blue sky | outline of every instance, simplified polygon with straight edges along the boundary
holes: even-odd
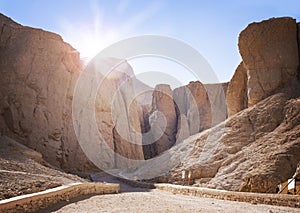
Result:
[[[226,1],[218,0],[188,0],[184,1],[174,0],[98,0],[19,0],[0,0],[0,12],[10,17],[16,21],[24,25],[40,28],[60,34],[63,39],[80,51],[83,57],[91,57],[102,49],[119,40],[139,35],[152,34],[169,36],[183,41],[190,45],[200,52],[208,61],[221,81],[229,81],[235,69],[241,60],[237,47],[238,35],[249,23],[274,17],[289,16],[293,17],[300,21],[300,0],[231,0]]]

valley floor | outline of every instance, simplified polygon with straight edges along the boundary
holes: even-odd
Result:
[[[269,212],[267,213],[276,212],[300,212],[300,209],[285,207],[238,202],[221,200],[210,198],[205,198],[183,195],[175,195],[169,192],[158,190],[157,189],[151,190],[137,188],[133,188],[125,184],[121,183],[121,189],[123,192],[119,194],[100,195],[98,196],[86,197],[58,205],[43,211],[44,212],[53,212],[62,213],[66,212],[70,213],[74,212],[231,212],[229,213],[236,212]],[[117,180],[112,181],[117,183]]]

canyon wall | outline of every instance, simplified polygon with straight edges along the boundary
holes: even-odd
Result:
[[[0,19],[0,69],[1,73],[0,86],[0,128],[1,134],[6,135],[43,154],[44,159],[55,166],[69,170],[86,170],[93,167],[82,152],[74,134],[71,111],[73,90],[77,79],[81,69],[80,61],[78,52],[68,44],[63,41],[61,37],[55,34],[17,24],[1,14]]]
[[[69,171],[87,171],[96,169],[83,152],[75,134],[72,117],[72,105],[76,84],[81,74],[86,72],[79,57],[79,53],[62,39],[59,35],[41,30],[22,26],[1,14],[0,19],[0,70],[1,74],[0,85],[0,131],[2,135],[6,135],[23,144],[41,153],[46,161],[59,168]],[[116,68],[99,89],[95,104],[97,124],[104,140],[114,152],[127,158],[136,159],[143,159],[142,140],[140,133],[141,124],[140,115],[141,108],[135,101],[131,102],[130,97],[135,94],[133,81],[129,81],[132,69],[125,61],[121,71]],[[113,168],[126,165],[125,161],[120,161],[117,156],[110,156],[109,162],[103,162],[102,168]],[[96,155],[100,156],[105,155],[107,150],[102,150]],[[116,90],[125,82],[123,88]],[[86,134],[87,139],[94,137]],[[87,121],[85,125],[90,125],[91,121]],[[108,59],[107,64],[112,63]],[[102,69],[97,71],[101,73]]]
[[[298,25],[294,19],[287,17],[282,18],[274,18],[258,23],[252,23],[240,33],[238,47],[243,60],[236,70],[234,75],[229,84],[227,104],[229,116],[239,112],[239,111],[255,104],[267,97],[285,89],[292,88],[297,82],[297,78],[299,66],[299,36]]]
[[[283,17],[251,24],[242,32],[239,38],[239,46],[243,61],[236,70],[234,75],[229,84],[227,92],[227,103],[229,118],[212,128],[190,137],[169,150],[170,160],[183,159],[177,165],[159,178],[160,182],[181,183],[181,172],[184,170],[192,172],[192,182],[198,186],[228,190],[272,193],[276,193],[278,184],[282,183],[294,175],[300,160],[300,134],[300,85],[297,79],[297,73],[299,66],[299,33],[295,19]],[[144,167],[138,168],[132,175],[138,175],[142,178],[150,175],[146,163]],[[166,167],[166,163],[158,159],[152,162],[154,168],[158,169]],[[178,106],[186,112],[185,106],[179,102]]]

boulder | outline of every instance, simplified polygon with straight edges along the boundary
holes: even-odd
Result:
[[[297,77],[298,59],[297,34],[296,20],[285,16],[284,18],[274,18],[258,23],[252,23],[240,33],[238,46],[244,65],[247,70],[248,82],[247,80],[248,98],[248,105],[251,106],[257,103],[261,100],[273,94],[280,89],[289,86]]]

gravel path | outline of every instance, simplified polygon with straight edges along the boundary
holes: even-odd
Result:
[[[122,183],[120,188],[123,192],[119,194],[101,195],[91,197],[87,197],[56,206],[42,212],[72,213],[83,212],[150,212],[193,212],[226,212],[230,213],[237,212],[249,212],[253,213],[262,212],[272,213],[279,212],[284,212],[289,213],[296,212],[300,212],[300,209],[267,205],[254,204],[239,202],[227,201],[209,198],[204,198],[182,195],[175,195],[168,192],[155,189],[151,190],[137,188],[133,188],[127,185]],[[117,182],[115,179],[110,182]]]
[[[164,212],[231,212],[249,212],[253,213],[262,212],[284,212],[289,213],[296,212],[300,212],[300,209],[263,205],[255,205],[247,203],[228,201],[207,198],[203,198],[181,195],[174,195],[167,192],[157,190],[153,190],[149,192],[133,192],[109,195],[104,195],[94,196],[83,200],[68,204],[57,210],[54,209],[50,211],[61,213],[90,212]]]

